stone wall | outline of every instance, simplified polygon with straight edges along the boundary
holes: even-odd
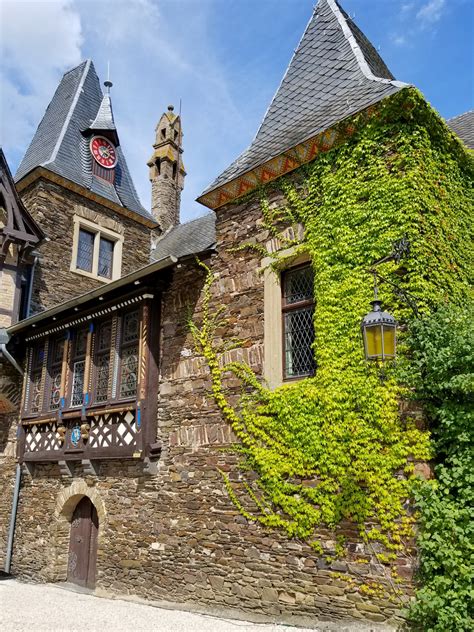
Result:
[[[123,230],[124,240],[122,255],[122,276],[148,263],[150,251],[150,229],[143,225],[84,198],[73,192],[64,190],[58,185],[41,179],[36,181],[22,193],[22,201],[50,240],[40,246],[40,260],[35,272],[32,300],[32,313],[38,312],[63,302],[73,297],[103,285],[101,281],[70,271],[73,247],[73,216],[78,213],[106,226],[112,223]]]
[[[193,264],[177,269],[163,298],[161,375],[158,402],[157,438],[164,445],[156,476],[145,475],[139,463],[131,461],[102,463],[98,477],[86,476],[79,465],[71,478],[61,477],[58,466],[37,466],[33,478],[23,478],[12,569],[19,577],[36,581],[65,581],[70,519],[74,503],[85,493],[100,507],[97,590],[117,594],[136,595],[156,600],[189,604],[209,609],[233,608],[250,616],[265,615],[294,623],[318,619],[382,622],[398,620],[400,602],[389,597],[378,597],[360,591],[356,586],[362,582],[370,589],[374,582],[388,585],[386,571],[349,525],[345,531],[351,553],[347,559],[329,562],[326,555],[334,552],[335,542],[332,533],[321,531],[325,554],[319,557],[309,546],[246,520],[235,508],[227,494],[218,468],[237,480],[236,456],[224,450],[233,440],[232,433],[216,409],[211,395],[209,375],[202,358],[196,357],[187,325],[188,313],[200,318],[204,274]],[[270,235],[261,228],[257,202],[222,210],[218,217],[219,253],[209,260],[217,278],[213,298],[214,306],[226,304],[227,325],[219,332],[222,337],[237,336],[245,340],[243,348],[230,351],[225,361],[245,359],[260,376],[263,371],[263,278],[257,271],[261,263],[255,252],[231,252],[228,246],[249,239],[266,244]],[[410,559],[399,559],[402,576],[411,579]],[[241,385],[230,377],[225,385],[237,396]]]

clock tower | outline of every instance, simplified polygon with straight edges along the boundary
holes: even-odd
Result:
[[[89,151],[92,159],[91,168],[93,176],[106,180],[107,182],[114,183],[115,177],[115,169],[117,165],[119,140],[114,120],[110,95],[110,89],[113,85],[111,81],[107,80],[104,84],[106,91],[102,99],[100,107],[94,120],[88,128],[83,133],[85,137],[89,139]]]

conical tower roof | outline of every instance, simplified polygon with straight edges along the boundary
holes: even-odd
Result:
[[[89,149],[90,132],[106,135],[117,145],[118,138],[109,94],[103,95],[95,68],[91,60],[87,60],[64,75],[43,117],[16,173],[15,180],[18,182],[37,167],[42,167],[88,189],[93,192],[150,220],[152,216],[141,204],[136,191],[121,147],[116,146],[117,160],[114,182],[108,182],[92,175],[92,159]]]
[[[214,209],[209,193],[251,171],[346,118],[360,111],[403,88],[406,84],[396,81],[384,62],[367,38],[335,0],[319,0],[302,38],[251,145],[206,190],[198,200]]]

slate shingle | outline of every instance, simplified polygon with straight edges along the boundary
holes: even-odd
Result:
[[[106,198],[152,221],[154,217],[142,206],[133,183],[126,161],[120,146],[117,147],[118,162],[116,168],[116,178],[113,186],[92,176],[92,166],[88,143],[82,133],[93,125],[98,129],[115,129],[110,99],[102,94],[99,80],[92,61],[87,60],[64,75],[42,119],[17,171],[15,178],[17,182],[35,168],[41,166]]]
[[[156,261],[171,255],[178,258],[208,250],[214,247],[216,242],[215,219],[215,214],[212,212],[189,222],[175,226],[164,236],[160,239],[155,250],[153,250],[151,260]]]
[[[468,148],[474,149],[474,110],[471,110],[450,119],[446,121],[448,126],[455,132]]]
[[[408,85],[396,81],[384,62],[370,42],[335,0],[319,0],[312,17],[259,129],[249,148],[242,153],[201,195],[209,192],[279,155],[285,151],[332,126],[339,121],[362,110]]]

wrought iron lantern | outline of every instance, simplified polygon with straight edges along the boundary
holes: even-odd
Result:
[[[367,314],[363,319],[361,325],[366,359],[384,362],[385,360],[394,358],[396,351],[396,331],[397,323],[394,317],[390,314],[382,309],[382,303],[377,297],[377,291],[375,287],[375,296],[372,302],[372,311]]]
[[[391,253],[374,262],[369,270],[374,276],[374,299],[372,303],[372,310],[362,319],[361,326],[366,360],[384,361],[390,359],[394,359],[396,354],[396,336],[397,322],[391,314],[383,310],[381,302],[378,297],[377,277],[393,287],[395,292],[413,311],[417,317],[418,312],[415,300],[409,293],[400,288],[387,278],[382,277],[374,268],[379,265],[389,261],[399,262],[402,258],[408,257],[410,252],[410,243],[406,235],[400,240],[393,243]]]

